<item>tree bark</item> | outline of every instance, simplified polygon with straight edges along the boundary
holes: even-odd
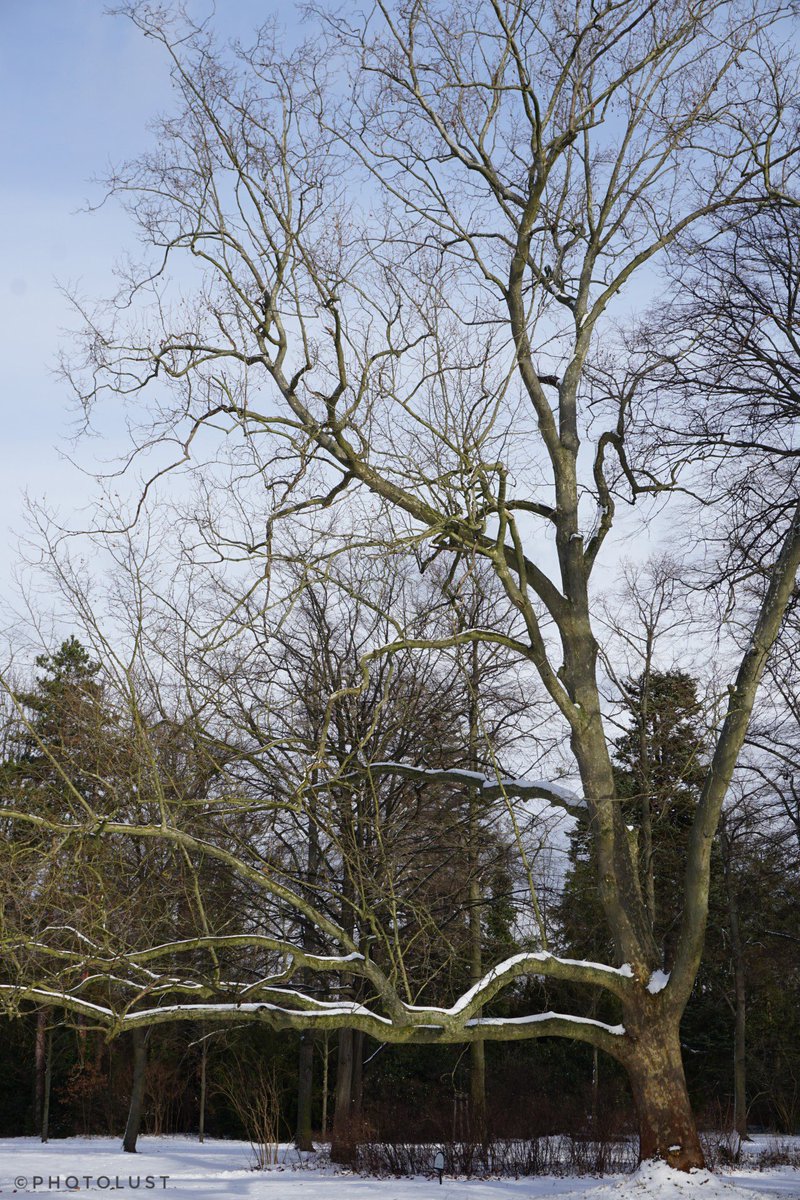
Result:
[[[351,1163],[353,1155],[351,1121],[352,1082],[353,1076],[353,1029],[341,1029],[339,1033],[331,1153],[331,1162]]]
[[[470,1135],[472,1140],[486,1146],[488,1138],[486,1095],[486,1065],[484,1040],[476,1038],[470,1045]],[[474,873],[470,883],[470,903],[469,914],[471,949],[471,983],[477,983],[482,975],[482,935],[480,913],[481,897],[478,876]],[[473,828],[470,833],[471,839],[477,836],[477,830]],[[470,798],[471,811],[474,804],[474,797]],[[475,1013],[478,1017],[482,1015],[482,1009]]]
[[[487,1129],[485,1047],[483,1039],[476,1039],[470,1045],[470,1113],[471,1139],[485,1147],[488,1138]]]
[[[655,1020],[651,1018],[641,1024],[626,1063],[639,1123],[640,1160],[661,1159],[671,1167],[685,1171],[706,1165],[687,1090],[681,1052],[677,1020]]]
[[[122,1148],[124,1152],[135,1153],[140,1128],[144,1097],[147,1057],[147,1031],[143,1028],[137,1027],[132,1030],[133,1048],[133,1078],[129,1110]]]
[[[734,1129],[741,1139],[747,1139],[746,1064],[746,985],[745,966],[740,927],[738,905],[732,867],[732,847],[724,819],[720,827],[720,844],[723,856],[724,875],[733,966],[735,1000],[734,1009]]]
[[[478,982],[483,975],[482,932],[482,900],[480,874],[480,814],[477,790],[470,787],[468,803],[469,936],[470,944],[470,979],[473,984]],[[485,1043],[478,1038],[470,1045],[470,1137],[485,1147],[487,1142],[486,1075]],[[476,772],[479,768],[478,744],[479,732],[479,709],[481,680],[479,643],[474,642],[470,648],[470,667],[468,680],[469,768]],[[473,617],[478,620],[480,615],[476,612]],[[482,1009],[475,1014],[482,1017]]]
[[[314,1037],[312,1031],[306,1030],[300,1036],[298,1071],[298,1104],[295,1144],[298,1149],[304,1151],[313,1151],[312,1130],[313,1071],[314,1059]]]
[[[48,1010],[43,1008],[38,1011],[36,1017],[35,1052],[34,1069],[35,1073],[34,1104],[34,1129],[36,1133],[42,1134],[43,1128],[42,1120],[43,1114],[45,1086],[45,1077],[47,1057],[46,1047],[47,1043],[47,1030]],[[43,1136],[42,1140],[46,1140]]]
[[[201,1144],[204,1143],[207,1088],[207,1037],[201,1036],[201,1045],[200,1082],[198,1126],[198,1140]]]
[[[364,1032],[356,1029],[353,1033],[353,1056],[351,1098],[351,1119],[357,1126],[361,1122],[363,1099],[363,1068]]]
[[[323,1061],[322,1082],[322,1097],[321,1130],[322,1139],[325,1140],[327,1136],[327,1126],[329,1079],[330,1039],[329,1031],[326,1029],[323,1034],[323,1044],[322,1057]]]
[[[52,1065],[53,1029],[51,1026],[47,1033],[45,1056],[46,1066],[45,1064],[43,1099],[41,1123],[41,1143],[47,1143],[49,1136],[49,1120],[52,1074]]]
[[[735,959],[734,972],[736,1001],[735,1006],[734,1051],[734,1127],[741,1140],[747,1139],[746,1066],[746,1003],[744,969],[741,959],[734,950]]]

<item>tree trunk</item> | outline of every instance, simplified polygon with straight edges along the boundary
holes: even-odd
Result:
[[[485,1146],[488,1140],[487,1127],[486,1093],[485,1044],[482,1039],[477,1039],[470,1045],[470,1131],[472,1141]]]
[[[49,1137],[49,1120],[52,1074],[52,1052],[54,1032],[52,1026],[47,1033],[45,1057],[46,1061],[44,1079],[44,1085],[41,1124],[41,1142],[46,1143]]]
[[[734,1040],[734,1125],[736,1132],[743,1141],[748,1137],[747,1126],[746,1077],[746,1002],[743,966],[740,961],[736,961],[734,971],[736,998]]]
[[[469,850],[470,859],[469,910],[469,930],[471,951],[470,978],[472,983],[477,983],[483,975],[481,909],[482,898],[478,870],[478,842],[479,832],[475,789],[471,789],[469,804],[470,811]],[[486,1147],[487,1141],[486,1075],[485,1043],[482,1039],[475,1039],[470,1046],[470,1135],[472,1140]],[[484,1010],[478,1009],[475,1016],[480,1017]]]
[[[207,1050],[208,1044],[206,1036],[201,1036],[201,1045],[200,1082],[198,1128],[198,1140],[200,1144],[204,1143],[207,1088]]]
[[[351,1101],[351,1119],[358,1127],[362,1116],[363,1088],[363,1070],[364,1036],[362,1031],[358,1030],[353,1032],[353,1055]]]
[[[323,1038],[322,1059],[323,1063],[322,1078],[322,1101],[321,1124],[321,1134],[323,1141],[326,1140],[328,1130],[327,1125],[329,1082],[330,1048],[330,1039],[329,1030],[323,1031]]]
[[[144,1028],[138,1027],[132,1031],[134,1057],[133,1066],[133,1078],[129,1110],[122,1148],[124,1152],[135,1153],[140,1128],[144,1097],[147,1056],[147,1036]]]
[[[746,1068],[746,987],[745,964],[740,929],[739,914],[732,863],[732,847],[724,819],[720,828],[720,845],[722,850],[734,979],[735,998],[734,1017],[734,1129],[741,1139],[747,1139]]]
[[[351,1121],[352,1083],[353,1075],[353,1030],[342,1028],[339,1032],[334,1111],[331,1150],[331,1162],[351,1163],[353,1156]]]
[[[483,975],[482,932],[482,896],[480,874],[480,821],[481,811],[476,788],[470,788],[468,800],[468,862],[469,880],[468,913],[470,948],[470,979],[473,984],[478,982]],[[475,1039],[470,1046],[470,1136],[473,1141],[487,1147],[486,1066],[485,1045],[482,1039]],[[475,772],[480,768],[478,746],[480,732],[479,718],[481,677],[480,662],[480,648],[478,642],[473,642],[470,651],[470,663],[468,683],[469,768]],[[473,623],[478,624],[480,614],[476,610]],[[474,1015],[479,1018],[484,1014],[480,1008]]]
[[[673,1167],[684,1171],[705,1165],[703,1153],[686,1087],[677,1022],[649,1020],[642,1026],[626,1062],[639,1124],[640,1144],[640,1160],[659,1159]]]
[[[295,1145],[300,1151],[313,1151],[312,1132],[313,1068],[314,1062],[314,1037],[310,1029],[302,1032],[300,1039],[298,1071],[298,1101],[297,1124],[295,1136]]]
[[[47,1057],[46,1047],[47,1043],[47,1031],[48,1009],[40,1009],[36,1015],[35,1052],[34,1132],[41,1134],[43,1127],[42,1123],[45,1087],[45,1077]]]
[[[297,1122],[294,1141],[297,1148],[303,1151],[313,1151],[312,1132],[312,1118],[315,1039],[310,1029],[301,1032],[298,1063]],[[312,820],[309,827],[306,854],[306,874],[310,889],[309,898],[313,900],[313,887],[318,875],[321,854],[316,826]],[[303,950],[313,953],[318,947],[313,923],[304,917],[301,924]],[[301,977],[305,986],[313,986],[313,975],[308,972],[302,972]],[[316,770],[312,775],[312,782],[317,780]]]

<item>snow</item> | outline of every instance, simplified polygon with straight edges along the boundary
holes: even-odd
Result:
[[[583,969],[624,978],[633,978],[633,972],[629,963],[618,968],[591,961],[557,957],[547,951],[523,951],[509,957],[492,968],[450,1007],[403,1005],[408,1012],[452,1017],[461,1013],[492,984],[506,975],[527,974],[534,976],[551,974],[546,970],[537,971],[537,966],[542,967],[549,963],[560,964],[567,968],[575,968],[576,972]],[[498,1019],[495,1024],[503,1023],[504,1019]]]
[[[702,1170],[683,1172],[673,1170],[661,1161],[649,1161],[644,1163],[631,1175],[600,1186],[585,1195],[587,1200],[652,1200],[757,1200],[765,1194],[773,1194],[769,1179],[760,1174],[743,1186],[739,1182]],[[800,1197],[800,1175],[795,1171],[795,1191],[779,1192],[785,1196]]]
[[[137,1155],[122,1154],[119,1138],[71,1138],[42,1144],[35,1138],[0,1139],[0,1194],[64,1196],[75,1194],[77,1188],[66,1186],[67,1176],[77,1177],[79,1192],[100,1195],[105,1193],[167,1195],[179,1200],[205,1200],[210,1197],[229,1197],[233,1200],[629,1200],[753,1200],[769,1197],[800,1200],[800,1170],[784,1168],[749,1173],[740,1169],[735,1176],[717,1176],[701,1170],[687,1174],[672,1171],[662,1163],[644,1163],[635,1174],[607,1179],[543,1176],[518,1179],[456,1180],[445,1176],[443,1187],[434,1178],[370,1179],[307,1159],[290,1146],[280,1147],[278,1165],[264,1171],[251,1171],[252,1151],[247,1142],[208,1140],[202,1146],[189,1136],[140,1138]],[[129,1186],[129,1175],[140,1180],[139,1188]],[[148,1176],[154,1181],[148,1189],[145,1181]]]
[[[585,800],[567,787],[541,779],[535,779],[488,776],[473,770],[457,768],[432,768],[416,767],[411,764],[393,761],[371,763],[371,769],[377,773],[395,773],[415,778],[427,778],[433,781],[475,785],[486,797],[506,794],[524,798],[543,799],[553,805],[580,812],[586,809]]]
[[[612,1026],[597,1020],[590,1018],[549,1011],[520,1017],[482,1018],[471,1019],[466,1022],[467,1027],[496,1027],[500,1026],[515,1027],[535,1024],[552,1020],[565,1021],[572,1024],[594,1027],[615,1036],[624,1036],[626,1032],[625,1027],[621,1024]]]
[[[122,1017],[121,1024],[130,1023],[146,1024],[149,1018],[163,1018],[165,1014],[188,1014],[201,1018],[210,1014],[225,1015],[271,1013],[291,1016],[301,1013],[305,1019],[313,1020],[330,1016],[365,1016],[384,1025],[391,1026],[391,1019],[381,1016],[357,1002],[344,1002],[315,1000],[316,1009],[289,1008],[265,1002],[217,1003],[195,1005],[189,1004],[178,1004],[143,1010],[136,1010]]]
[[[647,985],[647,991],[652,994],[656,994],[663,990],[669,982],[670,974],[659,969],[654,971],[651,975]]]

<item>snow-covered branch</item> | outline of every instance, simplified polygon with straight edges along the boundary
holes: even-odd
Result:
[[[369,764],[369,772],[374,775],[394,775],[430,783],[450,783],[464,787],[473,787],[486,799],[509,797],[525,799],[540,799],[577,817],[586,814],[587,808],[584,800],[568,788],[542,779],[535,779],[489,776],[477,771],[455,768],[423,768],[404,763],[387,761]]]
[[[410,1012],[429,1016],[444,1015],[467,1020],[514,979],[522,975],[551,977],[570,982],[600,986],[622,998],[630,991],[633,973],[628,963],[618,968],[592,962],[556,957],[548,952],[523,952],[512,956],[493,967],[449,1008],[407,1006]]]
[[[117,1013],[110,1008],[83,1000],[71,993],[43,987],[18,987],[4,983],[0,988],[0,998],[10,1010],[25,1002],[56,1006],[88,1019],[114,1036],[131,1029],[184,1021],[225,1022],[261,1021],[277,1029],[358,1029],[380,1041],[401,1044],[465,1044],[476,1039],[508,1041],[553,1036],[588,1042],[619,1058],[625,1052],[626,1032],[623,1025],[611,1025],[588,1018],[550,1012],[521,1017],[482,1017],[466,1021],[432,1020],[423,1024],[401,1025],[355,1001],[328,1002],[296,992],[281,993],[285,1003],[259,1002],[183,1003]]]

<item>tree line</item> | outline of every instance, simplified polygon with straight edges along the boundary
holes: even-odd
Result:
[[[269,669],[248,677],[241,663],[232,677],[247,709],[225,710],[229,742],[216,727],[165,716],[165,695],[127,710],[107,671],[74,636],[37,660],[33,685],[16,693],[4,727],[3,797],[56,819],[80,797],[105,796],[101,808],[141,821],[166,785],[174,804],[225,798],[224,844],[258,841],[261,857],[334,914],[376,956],[376,905],[394,904],[390,926],[406,946],[402,969],[425,982],[413,999],[441,1006],[482,978],[486,965],[545,947],[567,960],[606,961],[614,955],[599,903],[595,852],[585,816],[555,826],[536,802],[482,797],[470,782],[442,784],[442,772],[487,771],[531,748],[525,696],[505,655],[475,653],[419,668],[411,656],[337,713],[337,743],[347,786],[316,788],[306,804],[293,809],[274,800],[290,769],[303,779],[318,747],[318,728],[330,690],[358,674],[359,650],[375,618],[328,591],[307,591]],[[220,992],[225,962],[237,965],[236,991],[244,995],[263,970],[264,957],[240,953],[270,921],[260,892],[200,854],[175,855],[121,839],[107,846],[96,833],[47,842],[12,830],[4,853],[4,934],[21,970],[49,951],[54,1003],[33,1012],[23,1003],[5,1029],[8,1094],[5,1133],[125,1132],[125,1147],[134,1150],[139,1130],[250,1133],[261,1096],[271,1095],[276,1129],[308,1150],[316,1137],[333,1137],[333,1158],[352,1163],[363,1140],[456,1139],[484,1147],[501,1137],[570,1132],[601,1137],[629,1129],[631,1101],[621,1075],[596,1056],[570,1049],[509,1055],[482,1040],[448,1054],[434,1048],[381,1056],[382,1044],[354,1028],[277,1034],[215,1031],[197,1011],[187,1031],[144,1025],[112,1042],[89,1018],[60,1009],[54,992],[68,985],[70,963],[81,964],[72,991],[99,994],[85,976],[92,959],[108,973],[103,941],[163,941],[183,956],[192,952],[192,988]],[[693,1106],[705,1123],[747,1134],[752,1125],[790,1134],[797,1127],[797,998],[800,958],[794,924],[800,884],[797,817],[757,733],[717,834],[711,874],[710,922],[704,964],[681,1031]],[[642,671],[622,680],[613,753],[616,787],[668,978],[680,921],[686,844],[708,756],[709,716],[691,675],[653,663],[654,628],[644,630]],[[483,1009],[484,1016],[514,1018],[536,1008],[577,1011],[613,1025],[619,1010],[596,996],[587,1004],[569,983],[521,977]],[[371,779],[356,763],[353,748],[372,759],[427,764],[432,782],[390,774]],[[318,981],[306,970],[308,995],[327,1004],[360,998],[345,975]],[[325,951],[319,930],[302,913],[285,934],[312,956]],[[163,967],[128,983],[137,1000],[171,990]],[[203,934],[220,938],[212,963],[198,952]],[[538,1079],[523,1106],[517,1092],[525,1072]],[[492,726],[488,743],[476,729],[477,709]],[[93,951],[66,951],[80,937]],[[781,744],[790,753],[800,730]],[[539,925],[529,922],[532,895]]]

